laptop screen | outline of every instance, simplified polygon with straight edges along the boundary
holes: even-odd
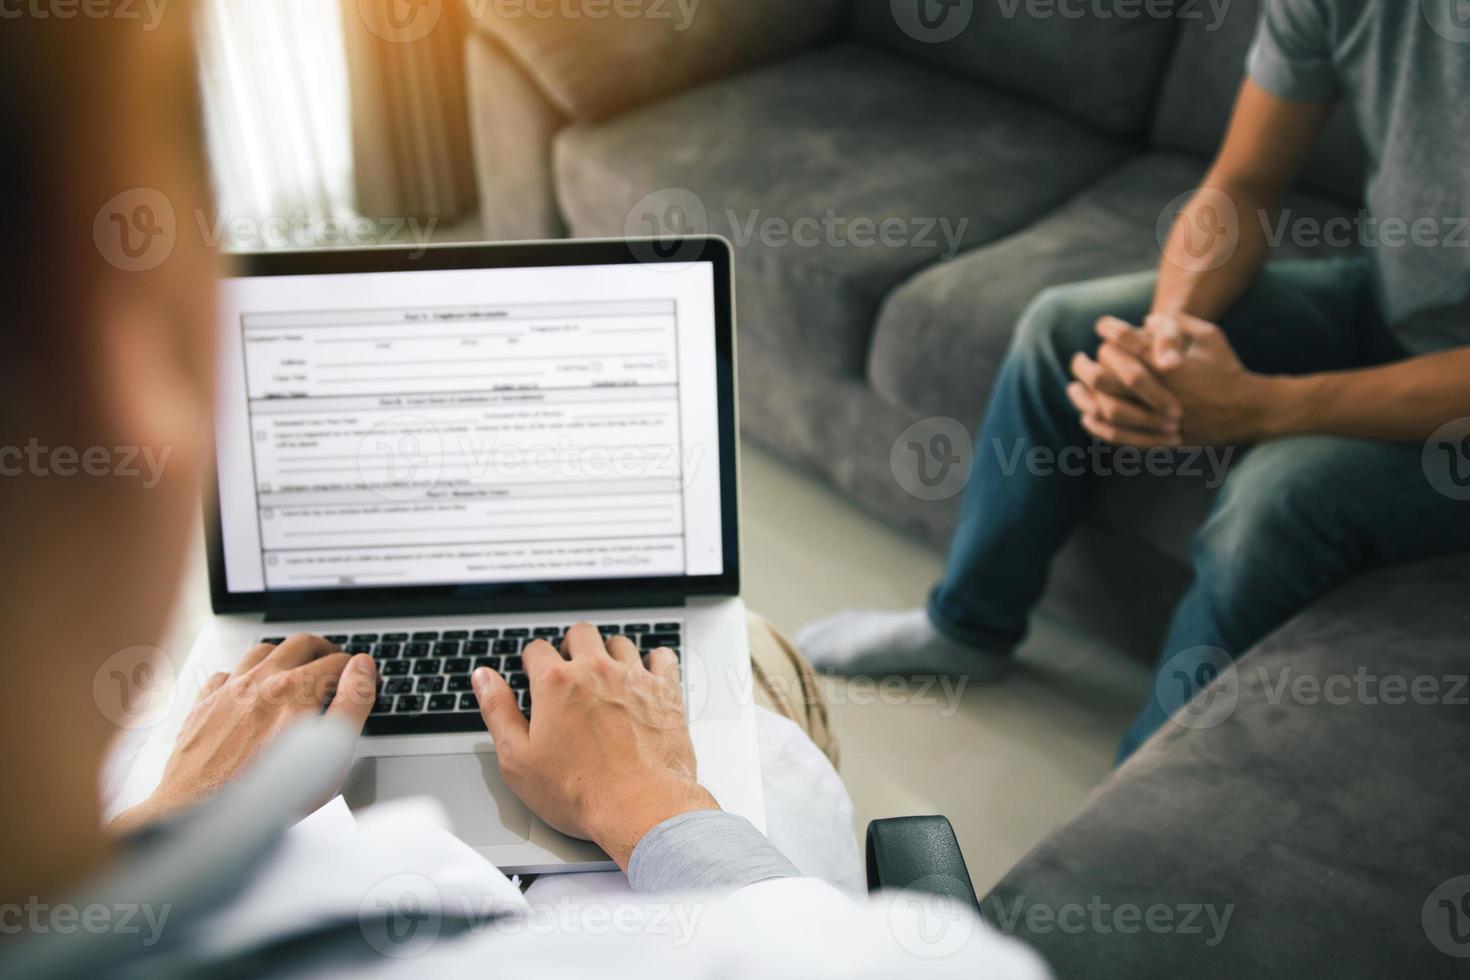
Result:
[[[217,568],[230,595],[480,584],[719,576],[725,569],[722,507],[720,390],[717,375],[717,265],[713,262],[628,263],[259,275],[226,279],[222,289],[222,385],[217,440],[219,534]]]

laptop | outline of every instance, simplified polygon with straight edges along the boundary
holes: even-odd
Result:
[[[507,873],[541,874],[614,868],[598,847],[563,836],[536,818],[503,784],[468,678],[479,665],[498,669],[534,713],[520,651],[538,637],[557,645],[570,625],[584,621],[650,649],[664,645],[678,652],[700,778],[725,808],[765,828],[744,611],[739,595],[737,440],[732,262],[729,244],[714,237],[667,242],[605,241],[247,254],[221,289],[222,379],[216,438],[216,500],[206,526],[214,629],[190,676],[205,677],[253,646],[306,631],[378,659],[380,692],[344,787],[349,807],[428,795],[443,804],[455,834]]]

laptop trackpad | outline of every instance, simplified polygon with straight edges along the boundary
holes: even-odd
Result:
[[[534,816],[505,785],[499,773],[493,752],[407,757],[388,757],[361,759],[353,767],[344,786],[344,796],[350,808],[357,811],[375,803],[398,799],[429,796],[439,801],[448,812],[455,835],[468,844],[477,847],[520,843],[529,840]]]

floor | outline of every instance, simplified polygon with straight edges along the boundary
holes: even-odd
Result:
[[[1020,654],[1022,669],[997,686],[966,688],[957,700],[945,691],[913,692],[912,698],[877,698],[871,684],[860,687],[824,678],[837,737],[842,741],[843,776],[854,799],[859,834],[872,818],[940,812],[953,822],[977,889],[986,890],[1048,833],[1076,812],[1092,789],[1109,773],[1116,745],[1144,697],[1149,675],[1138,663],[1057,623],[1040,621]],[[940,570],[940,556],[855,509],[837,494],[748,444],[742,458],[745,597],[750,605],[790,632],[816,617],[850,607],[901,608],[919,606]]]

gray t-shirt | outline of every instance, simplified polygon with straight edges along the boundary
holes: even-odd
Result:
[[[1463,0],[1265,0],[1262,22],[1248,60],[1250,78],[1271,93],[1295,101],[1346,100],[1354,114],[1368,149],[1367,213],[1358,224],[1358,236],[1373,261],[1383,314],[1410,351],[1420,353],[1470,344],[1470,316],[1452,332],[1418,328],[1422,311],[1464,305],[1470,298],[1470,5]]]

